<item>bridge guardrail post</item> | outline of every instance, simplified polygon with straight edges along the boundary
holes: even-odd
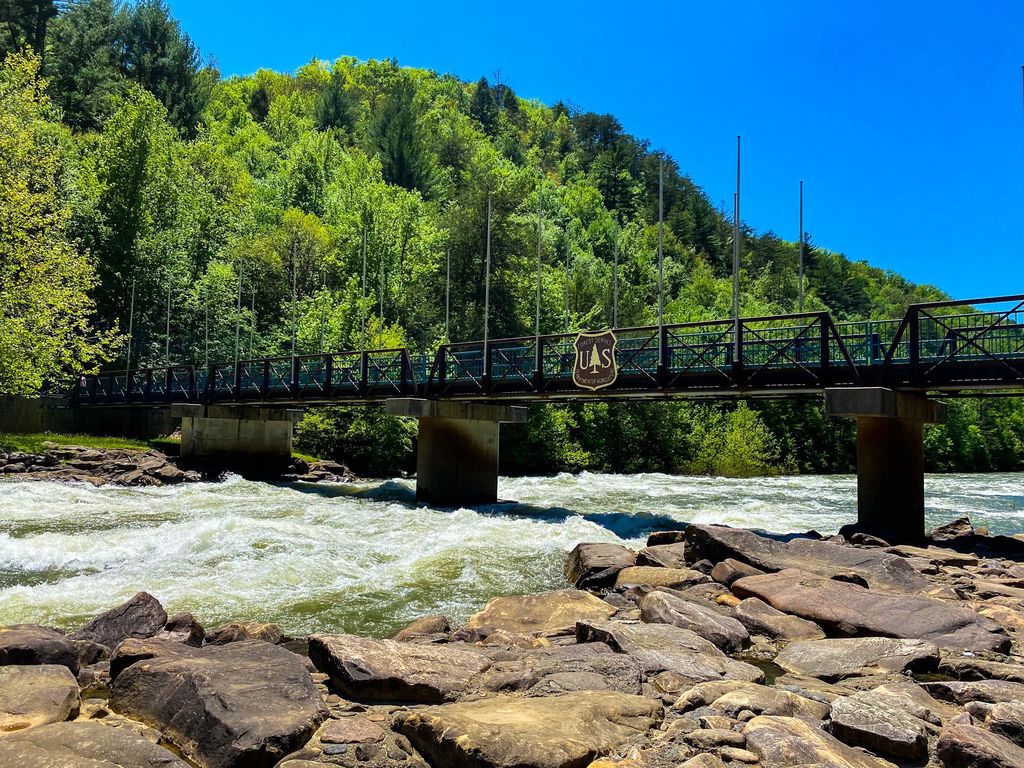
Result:
[[[821,377],[824,382],[828,382],[828,375],[830,371],[830,350],[831,332],[830,319],[827,312],[823,312],[819,314],[818,323],[820,327],[820,363]]]
[[[260,390],[261,398],[268,399],[270,391],[270,360],[265,358],[263,361],[262,382]]]
[[[742,320],[739,320],[734,328],[732,371],[733,371],[733,386],[743,386],[745,376],[744,367],[744,341],[743,337],[744,333],[744,324]]]
[[[236,361],[234,365],[232,391],[233,399],[238,400],[241,394],[241,361]]]
[[[196,369],[195,366],[189,366],[189,385],[188,392],[185,399],[188,401],[198,400],[197,381]]]
[[[333,393],[333,355],[328,353],[325,357],[325,363],[324,368],[325,374],[324,389],[323,389],[325,397],[330,397]]]
[[[291,371],[289,389],[293,398],[300,398],[300,374],[301,366],[300,359],[296,356],[291,357]]]
[[[437,363],[436,367],[439,387],[438,388],[439,392],[443,392],[446,388],[447,366],[447,353],[448,349],[447,345],[441,345],[438,350],[437,355]]]
[[[360,392],[363,397],[367,396],[369,391],[368,376],[368,360],[369,352],[364,350],[360,355]]]
[[[493,350],[490,344],[485,344],[483,351],[483,373],[482,384],[484,392],[488,392],[491,390],[492,374],[492,364],[493,358],[492,354]]]
[[[667,326],[661,325],[658,330],[659,338],[659,355],[656,375],[659,387],[664,387],[668,385],[670,353],[668,345],[669,335]]]
[[[538,339],[536,343],[535,352],[535,366],[533,378],[533,384],[535,391],[539,392],[543,390],[544,382],[544,364],[543,341]]]
[[[916,382],[919,373],[920,361],[920,321],[918,309],[912,306],[908,310],[908,335],[909,333],[908,354],[912,379]]]

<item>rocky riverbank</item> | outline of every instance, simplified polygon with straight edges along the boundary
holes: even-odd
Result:
[[[169,618],[157,599],[143,592],[69,634],[36,625],[0,628],[0,765],[36,768],[58,765],[122,768],[322,768],[326,766],[393,768],[706,768],[729,766],[864,768],[911,766],[1007,768],[1024,765],[1024,540],[981,535],[963,520],[938,530],[920,546],[898,546],[855,532],[825,540],[815,535],[770,538],[739,529],[705,525],[653,534],[640,552],[609,544],[581,544],[566,558],[567,589],[541,594],[496,598],[458,628],[441,615],[421,618],[389,640],[334,634],[287,637],[275,625],[241,621],[207,631],[187,612]]]
[[[59,445],[45,442],[43,453],[9,452],[0,451],[0,478],[19,480],[37,480],[87,483],[94,486],[113,485],[132,487],[154,487],[217,479],[226,471],[237,471],[241,474],[247,474],[247,467],[220,464],[215,462],[185,462],[155,450],[121,450]],[[276,466],[264,465],[250,467],[260,479],[276,479],[307,482],[346,482],[356,479],[347,467],[332,461],[307,462],[295,457],[289,464]]]

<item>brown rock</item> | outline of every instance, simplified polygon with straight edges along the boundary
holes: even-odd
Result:
[[[684,568],[688,566],[685,557],[685,542],[649,546],[642,549],[637,553],[636,564],[642,566],[647,566],[671,568]]]
[[[0,667],[0,736],[11,732],[57,722],[61,722],[77,716],[80,704],[78,682],[65,665],[11,666]]]
[[[856,675],[870,675],[909,671],[924,672],[936,670],[939,660],[939,651],[935,645],[926,641],[879,637],[827,639],[791,642],[777,656],[774,662],[790,673],[811,676],[827,681],[833,681]]]
[[[874,691],[865,691],[846,697],[840,697],[832,702],[830,732],[842,741],[850,745],[863,747],[873,752],[904,760],[920,760],[927,757],[928,747],[927,731],[924,722],[899,706],[895,706],[889,697],[873,695]]]
[[[466,692],[473,677],[488,668],[490,661],[483,654],[452,645],[402,643],[390,640],[376,640],[350,635],[330,635],[316,634],[309,637],[309,657],[319,670],[329,675],[333,686],[342,694],[363,700],[435,702],[451,701]]]
[[[569,582],[579,589],[599,589],[613,585],[619,571],[635,564],[636,556],[631,550],[624,546],[608,543],[580,543],[572,550],[566,564],[566,575]]]
[[[814,766],[818,768],[894,768],[892,763],[863,753],[843,743],[799,718],[768,716],[758,716],[749,721],[742,730],[746,738],[746,748],[753,753],[767,766]]]
[[[519,699],[499,698],[427,708],[399,714],[396,725],[431,764],[448,768],[578,768],[610,752],[629,739],[655,727],[661,719],[662,709],[658,702],[643,697],[607,691],[593,691],[560,696]]]
[[[128,601],[99,615],[72,635],[72,639],[92,641],[113,648],[125,638],[146,638],[151,637],[163,629],[168,617],[159,601],[147,592],[140,592]]]
[[[79,670],[78,648],[72,640],[55,630],[35,625],[16,625],[7,627],[0,627],[0,666],[12,665],[55,664],[66,666],[75,676]]]
[[[986,717],[986,725],[989,730],[1010,740],[1019,746],[1024,747],[1024,702],[1016,701],[998,703],[992,706]]]
[[[590,593],[572,589],[567,589],[531,595],[503,597],[492,599],[484,609],[471,617],[464,627],[470,630],[503,630],[516,633],[547,635],[571,634],[578,621],[600,620],[610,618],[617,610]]]
[[[207,644],[220,645],[248,640],[259,640],[273,644],[279,644],[284,636],[278,625],[271,623],[264,623],[252,621],[233,621],[210,632],[206,638]]]
[[[384,729],[374,722],[364,717],[356,716],[329,721],[320,732],[320,740],[324,743],[377,743],[383,741],[386,735]]]
[[[445,635],[450,633],[451,629],[448,619],[442,615],[432,615],[417,619],[392,636],[392,640],[405,641],[421,637],[427,637],[435,635]]]
[[[1020,683],[997,680],[980,680],[978,681],[939,681],[922,684],[924,688],[933,696],[940,699],[962,705],[972,702],[983,702],[992,704],[1013,701],[1024,701],[1024,684]]]
[[[715,565],[710,574],[712,580],[729,587],[735,581],[746,576],[761,575],[764,571],[731,558],[727,558]]]
[[[619,571],[615,583],[616,588],[632,585],[661,586],[676,588],[682,588],[711,581],[707,575],[695,570],[687,568],[671,568],[640,566],[635,566]]]
[[[772,607],[757,597],[749,597],[738,602],[734,609],[734,616],[738,622],[744,626],[750,634],[759,634],[784,641],[822,639],[826,636],[822,629],[814,622],[784,613]]]
[[[649,623],[668,624],[690,630],[713,643],[719,648],[728,652],[739,652],[749,641],[749,634],[740,622],[698,602],[684,599],[662,589],[655,589],[642,600],[640,606],[642,620]]]
[[[154,639],[162,639],[180,642],[193,647],[202,647],[206,636],[205,630],[190,612],[182,612],[170,618],[163,629],[154,635]]]
[[[1020,768],[1024,763],[1024,750],[1009,740],[999,735],[969,724],[953,724],[942,729],[936,745],[936,752],[945,768]]]
[[[880,594],[857,585],[819,577],[800,570],[792,569],[775,573],[739,579],[731,588],[738,597],[757,597],[780,611],[814,621],[831,634],[850,636],[873,635],[926,640],[941,646],[979,650],[1005,651],[1009,646],[1009,639],[1002,629],[969,609],[940,600],[915,596]]]
[[[167,750],[150,742],[128,727],[113,727],[93,721],[61,722],[24,730],[0,739],[0,765],[11,768],[190,768],[186,763]]]

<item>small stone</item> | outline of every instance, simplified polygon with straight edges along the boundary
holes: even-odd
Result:
[[[357,716],[338,720],[331,720],[324,726],[319,735],[322,742],[329,744],[354,743],[375,743],[385,740],[385,731],[369,718]]]
[[[718,748],[718,754],[723,758],[730,761],[746,764],[755,764],[759,762],[759,757],[754,753],[742,748],[731,746]]]

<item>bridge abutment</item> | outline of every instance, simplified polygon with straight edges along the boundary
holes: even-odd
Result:
[[[181,457],[186,458],[215,458],[228,459],[249,458],[267,461],[291,460],[294,424],[302,419],[302,410],[274,407],[176,404],[171,407],[172,416],[181,417]]]
[[[387,400],[386,408],[389,414],[419,418],[419,432],[417,454],[417,499],[436,504],[469,504],[494,503],[497,499],[498,464],[501,423],[522,423],[526,421],[527,408],[502,405],[444,401],[411,398]]]
[[[943,423],[946,419],[946,405],[923,395],[877,387],[826,389],[826,410],[829,415],[856,419],[857,449],[858,527],[894,543],[917,541],[925,536],[924,503],[924,466],[923,427],[925,423]]]

